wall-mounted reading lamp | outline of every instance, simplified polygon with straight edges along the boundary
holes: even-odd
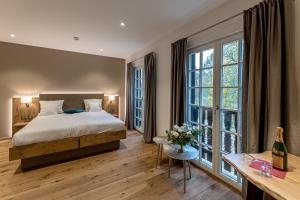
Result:
[[[21,103],[26,105],[26,109],[22,111],[21,116],[21,120],[28,121],[30,121],[32,118],[32,116],[29,109],[30,105],[32,102],[32,97],[30,96],[22,96],[21,99]]]
[[[22,96],[21,99],[21,103],[26,105],[26,107],[29,107],[32,102],[32,97],[30,96]]]
[[[110,113],[114,113],[114,108],[112,104],[114,100],[115,102],[115,96],[117,95],[105,95],[108,96],[109,103],[108,108],[108,112]]]
[[[110,103],[113,103],[111,102],[115,100],[115,95],[110,95],[108,96],[109,98]]]

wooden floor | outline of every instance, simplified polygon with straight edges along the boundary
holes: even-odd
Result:
[[[218,200],[240,200],[241,196],[221,182],[211,177],[201,170],[192,166],[192,179],[187,182],[187,193],[183,195],[183,181],[182,168],[179,166],[172,167],[171,178],[167,178],[167,171],[168,167],[167,160],[163,162],[160,169],[155,169],[156,147],[154,144],[144,144],[141,135],[136,132],[128,132],[128,138],[122,141],[121,147],[119,150],[85,158],[63,163],[25,172],[19,170],[19,161],[8,162],[8,152],[9,140],[0,141],[0,199],[27,199],[32,200],[37,199],[41,200],[48,199],[88,199],[115,200],[120,199],[129,200],[175,200],[180,199],[203,200],[207,199]]]

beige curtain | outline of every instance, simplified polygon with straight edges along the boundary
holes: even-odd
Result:
[[[293,43],[293,0],[268,0],[244,12],[245,59],[243,71],[243,115],[244,151],[249,152],[260,152],[271,149],[275,138],[275,127],[281,126],[285,129],[286,143],[290,152],[299,153],[299,131],[299,110],[299,103],[297,93],[295,88],[294,61],[293,52],[294,54]]]
[[[185,99],[186,95],[185,84],[185,64],[187,49],[187,40],[188,39],[184,38],[172,44],[171,54],[172,64],[171,87],[171,102],[170,125],[171,129],[175,124],[177,125],[181,125],[184,123],[185,117],[184,119],[185,113]]]

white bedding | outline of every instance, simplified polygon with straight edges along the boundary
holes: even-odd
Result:
[[[101,133],[109,131],[119,131],[125,129],[124,122],[117,118],[116,118],[104,111],[99,112],[85,112],[73,114],[60,114],[48,116],[39,116],[34,119],[25,127],[19,131],[13,136],[12,140],[13,146],[18,146],[25,145],[42,142],[72,137],[76,137],[90,134]]]

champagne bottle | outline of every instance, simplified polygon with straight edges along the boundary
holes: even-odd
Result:
[[[277,127],[276,130],[277,133],[275,142],[272,149],[272,156],[273,168],[283,171],[287,171],[288,169],[288,156],[287,149],[284,143],[283,138],[283,128],[279,127]]]

